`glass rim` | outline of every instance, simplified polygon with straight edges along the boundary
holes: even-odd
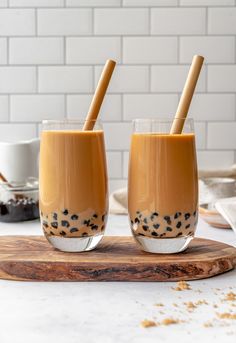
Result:
[[[171,123],[175,121],[193,122],[195,120],[191,117],[185,118],[178,118],[170,117],[166,118],[162,117],[164,118],[137,118],[132,120],[133,123],[143,123],[147,122],[152,123]]]
[[[51,124],[55,125],[56,124],[84,124],[86,122],[91,122],[101,124],[102,121],[99,119],[70,119],[64,118],[66,119],[58,119],[60,120],[52,119],[48,119],[42,120],[42,124],[45,125]]]

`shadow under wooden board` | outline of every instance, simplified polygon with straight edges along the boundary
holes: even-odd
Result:
[[[205,239],[195,238],[185,252],[170,255],[152,254],[141,251],[134,241],[132,237],[122,237],[106,236],[95,250],[89,252],[77,253],[65,253],[54,249],[46,240],[43,236],[0,236],[0,279],[31,281],[166,281],[193,280],[211,277],[233,269],[236,265],[236,248],[223,243]]]

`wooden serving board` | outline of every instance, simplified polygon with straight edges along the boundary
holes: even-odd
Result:
[[[0,236],[0,278],[11,280],[40,281],[167,281],[190,280],[206,278],[223,273],[232,269],[236,266],[236,248],[223,243],[205,239],[195,238],[185,252],[177,254],[167,255],[152,254],[141,251],[134,241],[132,237],[105,237],[97,249],[89,252],[79,253],[65,253],[54,249],[46,240],[43,236]]]

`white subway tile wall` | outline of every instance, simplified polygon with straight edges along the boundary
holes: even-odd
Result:
[[[127,179],[130,137],[132,130],[132,119],[137,118],[161,117],[166,118],[174,115],[193,54],[202,54],[206,58],[204,66],[189,113],[195,120],[195,127],[197,139],[198,163],[200,168],[224,168],[234,163],[236,156],[236,0],[0,0],[0,140],[11,141],[32,138],[40,133],[42,119],[79,118],[85,117],[104,63],[107,58],[115,59],[118,63],[100,113],[103,121],[106,139],[108,169],[110,181],[110,190],[125,186]]]

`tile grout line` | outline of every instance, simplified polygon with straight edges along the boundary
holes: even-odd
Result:
[[[38,34],[38,11],[36,7],[35,9],[35,35],[37,38]]]

